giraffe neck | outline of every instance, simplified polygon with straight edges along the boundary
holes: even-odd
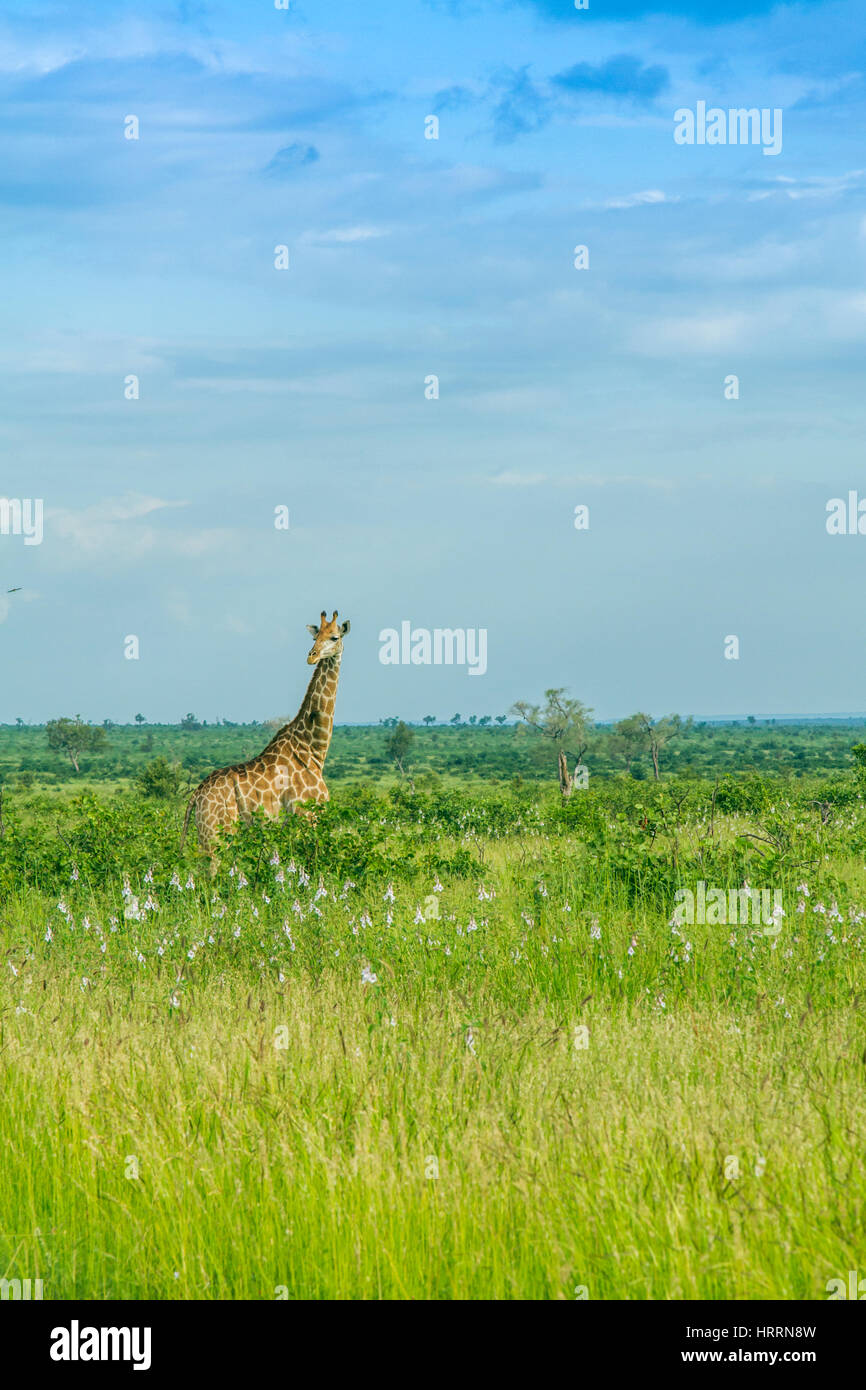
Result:
[[[298,714],[288,727],[288,731],[296,741],[307,744],[319,766],[323,766],[332,736],[337,686],[339,678],[340,656],[325,658],[317,664]]]

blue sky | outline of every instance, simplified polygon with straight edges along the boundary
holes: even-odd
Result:
[[[595,0],[581,13],[565,0],[400,0],[210,4],[5,3],[0,21],[0,208],[4,288],[0,342],[0,497],[45,499],[43,544],[0,534],[0,605],[0,720],[57,716],[262,719],[294,713],[308,680],[306,627],[324,606],[350,618],[337,718],[499,713],[553,685],[567,686],[606,719],[642,709],[711,715],[866,710],[866,536],[828,536],[826,501],[865,488],[866,24],[860,2],[799,5]],[[487,628],[488,671],[474,680],[461,668],[382,666],[378,633],[405,620],[420,628]],[[782,109],[783,150],[773,158],[756,146],[677,146],[673,112],[697,105]],[[590,507],[590,530],[574,530],[575,505]],[[274,270],[274,246],[289,246],[290,269]],[[140,400],[123,399],[127,375],[140,377]],[[739,661],[723,658],[727,635],[740,637]],[[589,246],[589,269],[573,268],[575,245]],[[277,505],[290,508],[290,530],[274,530]],[[140,660],[123,658],[128,634],[140,638]],[[439,140],[424,140],[426,116],[439,116]],[[127,115],[139,117],[140,139],[123,138]],[[724,399],[727,375],[739,376],[739,400]],[[429,374],[440,378],[439,400],[424,399]]]

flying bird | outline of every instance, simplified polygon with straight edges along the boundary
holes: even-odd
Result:
[[[20,592],[23,586],[18,586],[5,591],[8,593]]]

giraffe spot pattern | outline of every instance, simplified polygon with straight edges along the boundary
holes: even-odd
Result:
[[[215,771],[202,781],[192,798],[198,842],[201,849],[210,855],[212,869],[216,867],[215,843],[220,832],[233,832],[240,821],[249,821],[258,809],[275,820],[299,801],[327,802],[329,794],[323,775],[323,768],[332,733],[340,662],[338,657],[318,662],[300,711],[294,720],[280,729],[262,753],[249,760]]]

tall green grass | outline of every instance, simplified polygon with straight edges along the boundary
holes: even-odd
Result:
[[[182,866],[175,883],[71,881],[59,896],[23,887],[3,903],[0,1014],[0,1277],[43,1279],[46,1298],[598,1298],[826,1298],[826,1281],[863,1267],[866,1028],[863,1021],[866,872],[855,848],[858,807],[838,819],[838,844],[817,814],[804,831],[830,857],[802,870],[802,840],[791,863],[773,863],[785,886],[785,920],[775,937],[754,926],[671,928],[672,901],[654,879],[642,893],[626,861],[592,851],[578,831],[470,838],[475,869],[451,876],[417,866],[359,883],[286,861],[260,863],[256,880],[226,869],[214,886]],[[685,840],[677,843],[679,881],[700,870],[699,858],[684,868]],[[743,826],[719,820],[713,835],[730,840]]]

